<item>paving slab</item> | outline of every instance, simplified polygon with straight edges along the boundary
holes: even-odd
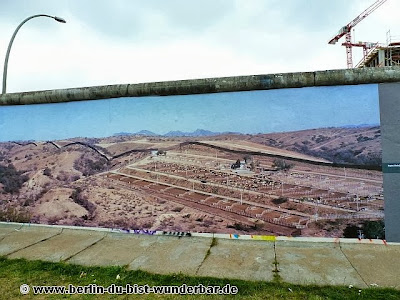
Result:
[[[279,274],[284,282],[298,284],[337,285],[351,285],[362,288],[375,285],[400,289],[400,244],[367,240],[304,238],[276,238],[276,242],[264,240],[213,238],[212,235],[184,237],[157,235],[136,234],[56,226],[27,225],[0,223],[0,256],[5,255],[10,258],[18,258],[37,259],[51,261],[67,261],[74,264],[107,266],[116,265],[162,274],[181,273],[189,275],[210,276],[220,278],[234,278],[248,280],[272,281],[275,267],[274,262],[276,257]]]
[[[129,264],[129,269],[136,270],[138,269],[154,273],[162,274],[181,273],[189,275],[195,275],[198,269],[206,256],[212,242],[212,238],[185,237],[167,236],[154,236],[156,242],[147,251],[136,258]]]
[[[31,260],[41,260],[55,262],[63,261],[87,248],[102,239],[106,233],[87,230],[71,229],[64,229],[61,234],[52,237],[44,241],[15,252],[8,257],[11,258],[25,258]]]
[[[0,223],[0,241],[7,235],[11,233],[16,230],[20,229],[23,226],[21,225],[12,224]]]
[[[234,240],[220,239],[216,239],[215,245],[210,250],[209,254],[199,269],[196,275],[203,276],[209,276],[221,278],[226,278],[250,280],[258,280],[269,281],[273,280],[274,260],[274,242],[266,241]]]
[[[330,243],[303,241],[278,241],[276,243],[276,254],[278,265],[279,274],[284,282],[298,284],[335,285],[351,285],[365,288],[366,284],[341,251],[339,243]]]
[[[374,245],[347,243],[341,243],[341,247],[343,252],[360,275],[368,285],[375,285],[395,288],[400,289],[400,245]]]
[[[120,233],[108,233],[105,238],[90,247],[71,257],[68,261],[69,263],[90,266],[94,265],[99,266],[125,266],[141,255],[145,255],[149,247],[156,243],[156,238],[152,236]]]
[[[14,231],[5,236],[0,242],[0,255],[8,255],[12,253],[47,239],[61,233],[63,228],[54,228],[34,226],[22,226],[21,229],[14,229]]]

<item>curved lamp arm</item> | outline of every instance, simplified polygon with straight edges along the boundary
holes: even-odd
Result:
[[[8,61],[11,48],[16,35],[19,30],[22,26],[24,24],[29,20],[33,18],[40,17],[47,17],[52,18],[57,21],[62,23],[66,23],[67,22],[63,19],[56,16],[52,16],[44,14],[38,14],[29,17],[22,21],[19,25],[15,30],[9,43],[8,48],[6,54],[4,65],[3,76],[2,90],[2,94],[6,94],[6,85],[7,73]]]

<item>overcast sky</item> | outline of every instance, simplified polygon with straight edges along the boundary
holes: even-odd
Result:
[[[212,77],[337,69],[346,68],[346,58],[344,46],[326,44],[339,30],[373,2],[372,0],[167,0],[0,0],[0,60],[2,65],[9,40],[14,30],[23,19],[31,15],[41,13],[60,16],[67,20],[66,25],[47,18],[36,18],[25,24],[18,33],[11,52],[8,69],[7,92],[15,92],[111,84],[147,82]],[[386,42],[386,31],[392,28],[392,35],[400,35],[400,0],[389,0],[356,27],[355,40]],[[355,63],[361,57],[361,48],[354,48]]]

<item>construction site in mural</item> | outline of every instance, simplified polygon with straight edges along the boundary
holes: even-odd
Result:
[[[9,130],[2,130],[0,146],[0,219],[9,221],[87,226],[154,231],[231,233],[296,236],[342,237],[346,228],[358,226],[367,220],[383,220],[383,197],[378,95],[376,85],[290,89],[181,96],[129,98],[40,105],[1,107],[1,113]]]

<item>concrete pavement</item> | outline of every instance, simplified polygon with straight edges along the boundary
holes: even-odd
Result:
[[[110,229],[4,223],[0,223],[0,255],[11,259],[16,258],[36,259],[55,262],[62,261],[75,264],[104,266],[121,265],[133,270],[141,270],[161,274],[181,273],[191,275],[250,280],[272,281],[276,273],[285,282],[296,284],[339,285],[351,285],[362,288],[375,285],[400,289],[400,243],[388,243],[378,240],[337,239],[321,238],[297,238],[265,236],[244,236],[225,234],[181,234],[146,231],[140,231],[135,233]]]
[[[285,281],[298,284],[315,284],[338,285],[351,285],[361,287],[366,287],[365,283],[355,268],[353,268],[350,261],[345,256],[342,251],[339,243],[308,242],[302,241],[278,241],[276,243],[276,254],[279,267],[280,275]]]

